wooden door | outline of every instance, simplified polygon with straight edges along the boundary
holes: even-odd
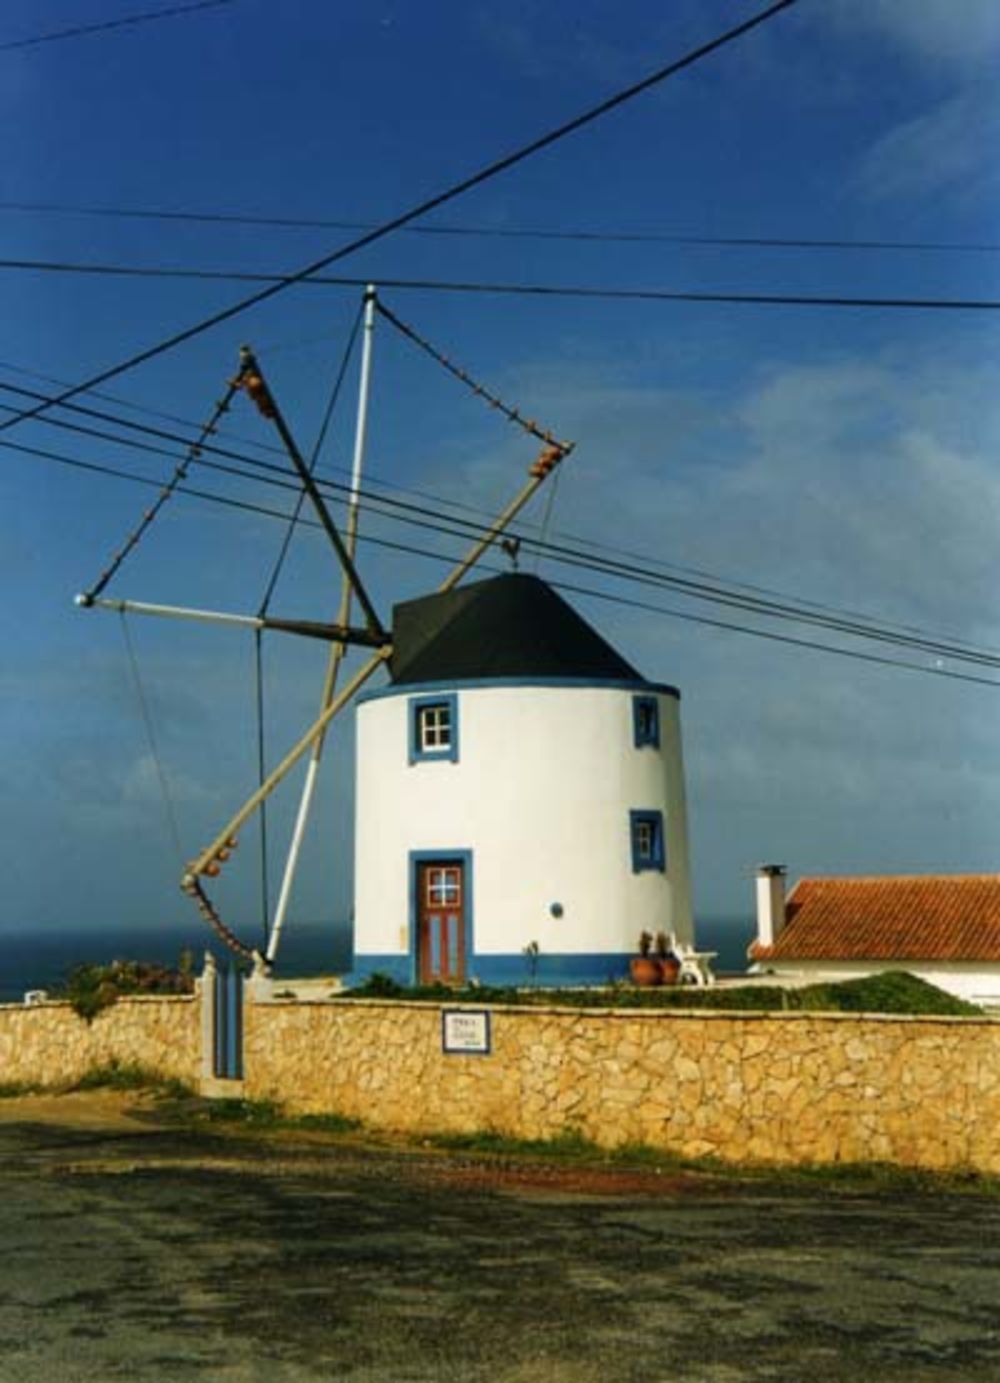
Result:
[[[461,861],[438,860],[418,864],[417,886],[418,898],[418,965],[420,982],[456,985],[464,982],[466,973],[465,938],[465,887],[464,868]]]

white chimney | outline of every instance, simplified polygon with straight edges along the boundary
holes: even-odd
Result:
[[[757,939],[759,945],[768,947],[773,945],[783,929],[785,921],[785,883],[786,867],[781,865],[762,865],[757,867],[756,878]]]

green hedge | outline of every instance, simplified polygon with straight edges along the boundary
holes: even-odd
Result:
[[[888,972],[855,980],[793,988],[757,984],[727,988],[686,986],[639,988],[618,983],[597,989],[530,990],[481,986],[456,989],[441,985],[404,987],[383,974],[373,974],[364,985],[346,992],[347,999],[387,998],[396,1000],[503,1004],[531,1007],[557,1004],[581,1008],[696,1009],[731,1011],[797,1011],[895,1013],[911,1015],[977,1015],[981,1010],[908,973]]]

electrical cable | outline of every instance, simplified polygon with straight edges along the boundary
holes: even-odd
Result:
[[[209,330],[274,297],[282,291],[379,240],[515,166],[719,50],[791,8],[799,0],[776,0],[762,11],[662,67],[510,153],[488,163],[473,174],[428,197],[388,221],[295,272],[279,283],[272,284],[110,366],[65,391],[55,402],[62,403],[167,352]],[[47,410],[52,404],[40,404],[0,424],[2,432]]]
[[[195,429],[201,426],[199,421],[144,404],[139,404],[120,395],[93,389],[87,393],[95,399],[112,403],[134,412]],[[237,441],[243,446],[247,446],[283,457],[287,455],[283,447],[257,438],[253,438],[217,426],[215,435]],[[71,381],[1,360],[0,369],[44,383],[70,387]],[[71,410],[75,406],[67,403],[64,408]],[[11,385],[0,385],[4,388],[13,389]],[[324,341],[331,339],[324,336]]]
[[[574,568],[582,568],[622,581],[673,589],[686,596],[728,606],[761,617],[814,625],[850,637],[908,648],[957,661],[987,667],[1000,666],[1000,656],[921,638],[904,638],[887,629],[860,624],[853,627],[846,621],[817,621],[804,612],[793,609],[768,608],[734,598],[732,593],[710,594],[690,591],[667,580],[620,563],[600,563],[585,555],[567,552],[558,545],[549,544],[542,550],[549,559]],[[135,476],[20,444],[3,441],[2,446],[83,469],[135,480]],[[189,493],[199,498],[287,521],[289,515],[255,504],[181,487],[178,493]],[[460,529],[413,518],[399,520],[415,524],[423,530],[468,539],[470,525]],[[368,535],[362,539],[374,545],[436,558],[436,553]],[[714,623],[702,617],[687,615],[693,622]],[[528,536],[525,541],[529,547],[538,547]],[[310,527],[316,527],[311,521],[302,520]],[[145,482],[159,486],[157,481]]]
[[[548,583],[557,589],[585,595],[627,608],[643,609],[683,621],[778,642],[792,646],[840,655],[854,659],[978,685],[1000,687],[1000,682],[946,668],[914,663],[780,634],[776,632],[719,620],[563,582],[553,579]],[[160,488],[160,482],[109,467],[65,457],[23,444],[4,441],[2,447],[49,460],[84,471]],[[179,487],[178,492],[198,501],[212,503],[287,523],[288,514],[263,505],[222,496],[186,485]],[[457,557],[383,538],[361,534],[358,540],[372,546],[453,566]],[[318,530],[319,526],[313,519],[303,519],[301,525]],[[485,563],[485,570],[499,571]]]
[[[31,37],[0,42],[0,51],[9,51],[31,47],[145,23],[236,3],[236,0],[195,0],[195,3],[184,4],[115,19],[53,31]]]
[[[525,531],[517,535],[526,547],[554,561],[646,585],[663,586],[686,596],[773,618],[791,620],[853,636],[918,648],[922,651],[991,666],[999,656],[961,642],[935,637],[910,627],[902,631],[877,623],[868,615],[850,615],[810,603],[808,608],[784,598],[776,599],[727,588],[717,583],[658,571],[653,567],[601,556],[561,543],[541,541]],[[444,521],[434,509],[361,490],[367,512],[423,529],[465,539],[482,537],[488,526],[478,521],[450,516]],[[299,493],[298,485],[281,469],[253,458],[244,458],[249,465],[268,474],[252,474],[225,463],[211,462],[200,456],[199,463],[202,467]],[[332,481],[319,480],[318,484],[343,504],[341,496],[350,493],[349,487]]]
[[[923,665],[782,634],[680,611],[563,582],[553,581],[550,585],[573,594],[580,594],[628,608],[635,608],[726,631],[739,633],[799,648],[840,655],[855,660],[943,677],[974,684],[1000,688],[1000,681],[937,667]]]
[[[715,236],[695,233],[645,231],[598,231],[594,230],[474,225],[436,224],[401,227],[400,234],[445,237],[470,237],[592,243],[663,244],[699,247],[805,249],[857,251],[975,253],[995,253],[1000,251],[1000,243],[908,240],[789,237],[754,235]],[[221,212],[202,212],[0,200],[0,212],[47,213],[96,217],[298,229],[370,230],[378,223],[338,219],[281,217]]]
[[[757,293],[639,288],[611,288],[582,285],[530,284],[398,278],[379,275],[379,286],[396,290],[630,302],[655,302],[766,307],[803,307],[851,309],[943,311],[994,311],[1000,309],[1000,300],[989,298],[931,298],[927,297],[789,293]],[[277,288],[298,283],[318,287],[361,287],[368,278],[315,274],[303,281],[299,276],[225,270],[89,265],[42,261],[2,259],[0,270],[7,269],[124,277],[256,282],[268,283]],[[58,398],[58,403],[90,389],[86,383]],[[36,416],[29,411],[23,418]]]
[[[788,594],[777,589],[697,567],[667,561],[662,558],[653,559],[647,554],[611,546],[589,535],[583,536],[555,529],[556,537],[611,553],[615,557],[631,558],[643,562],[655,561],[662,568],[742,588],[751,592],[785,599]],[[428,501],[439,513],[442,506],[482,519],[486,511],[450,497],[380,479],[369,470],[367,484]],[[95,396],[139,412],[194,428],[201,426],[196,421],[134,403],[119,396],[93,391]],[[797,596],[798,603],[807,607],[863,620],[871,618],[866,613]],[[281,456],[286,455],[283,448],[216,427],[215,435],[230,438]],[[55,384],[64,385],[68,381],[0,361],[0,368]],[[893,622],[897,629],[920,635],[929,631],[904,622]],[[174,452],[147,444],[141,450],[177,459]],[[88,428],[85,433],[113,440],[112,435]],[[349,476],[349,468],[331,464],[330,469]],[[937,634],[942,638],[949,638],[958,643],[963,642],[954,635]],[[130,474],[121,471],[122,478],[134,479]]]

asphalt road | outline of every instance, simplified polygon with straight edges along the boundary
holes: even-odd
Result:
[[[0,1111],[0,1379],[5,1383],[74,1383],[78,1380],[261,1380],[296,1383],[333,1379],[359,1383],[578,1383],[695,1380],[710,1383],[1000,1380],[1000,1201],[977,1195],[853,1195],[703,1178],[568,1175],[329,1144],[235,1140],[119,1120],[62,1126]]]

